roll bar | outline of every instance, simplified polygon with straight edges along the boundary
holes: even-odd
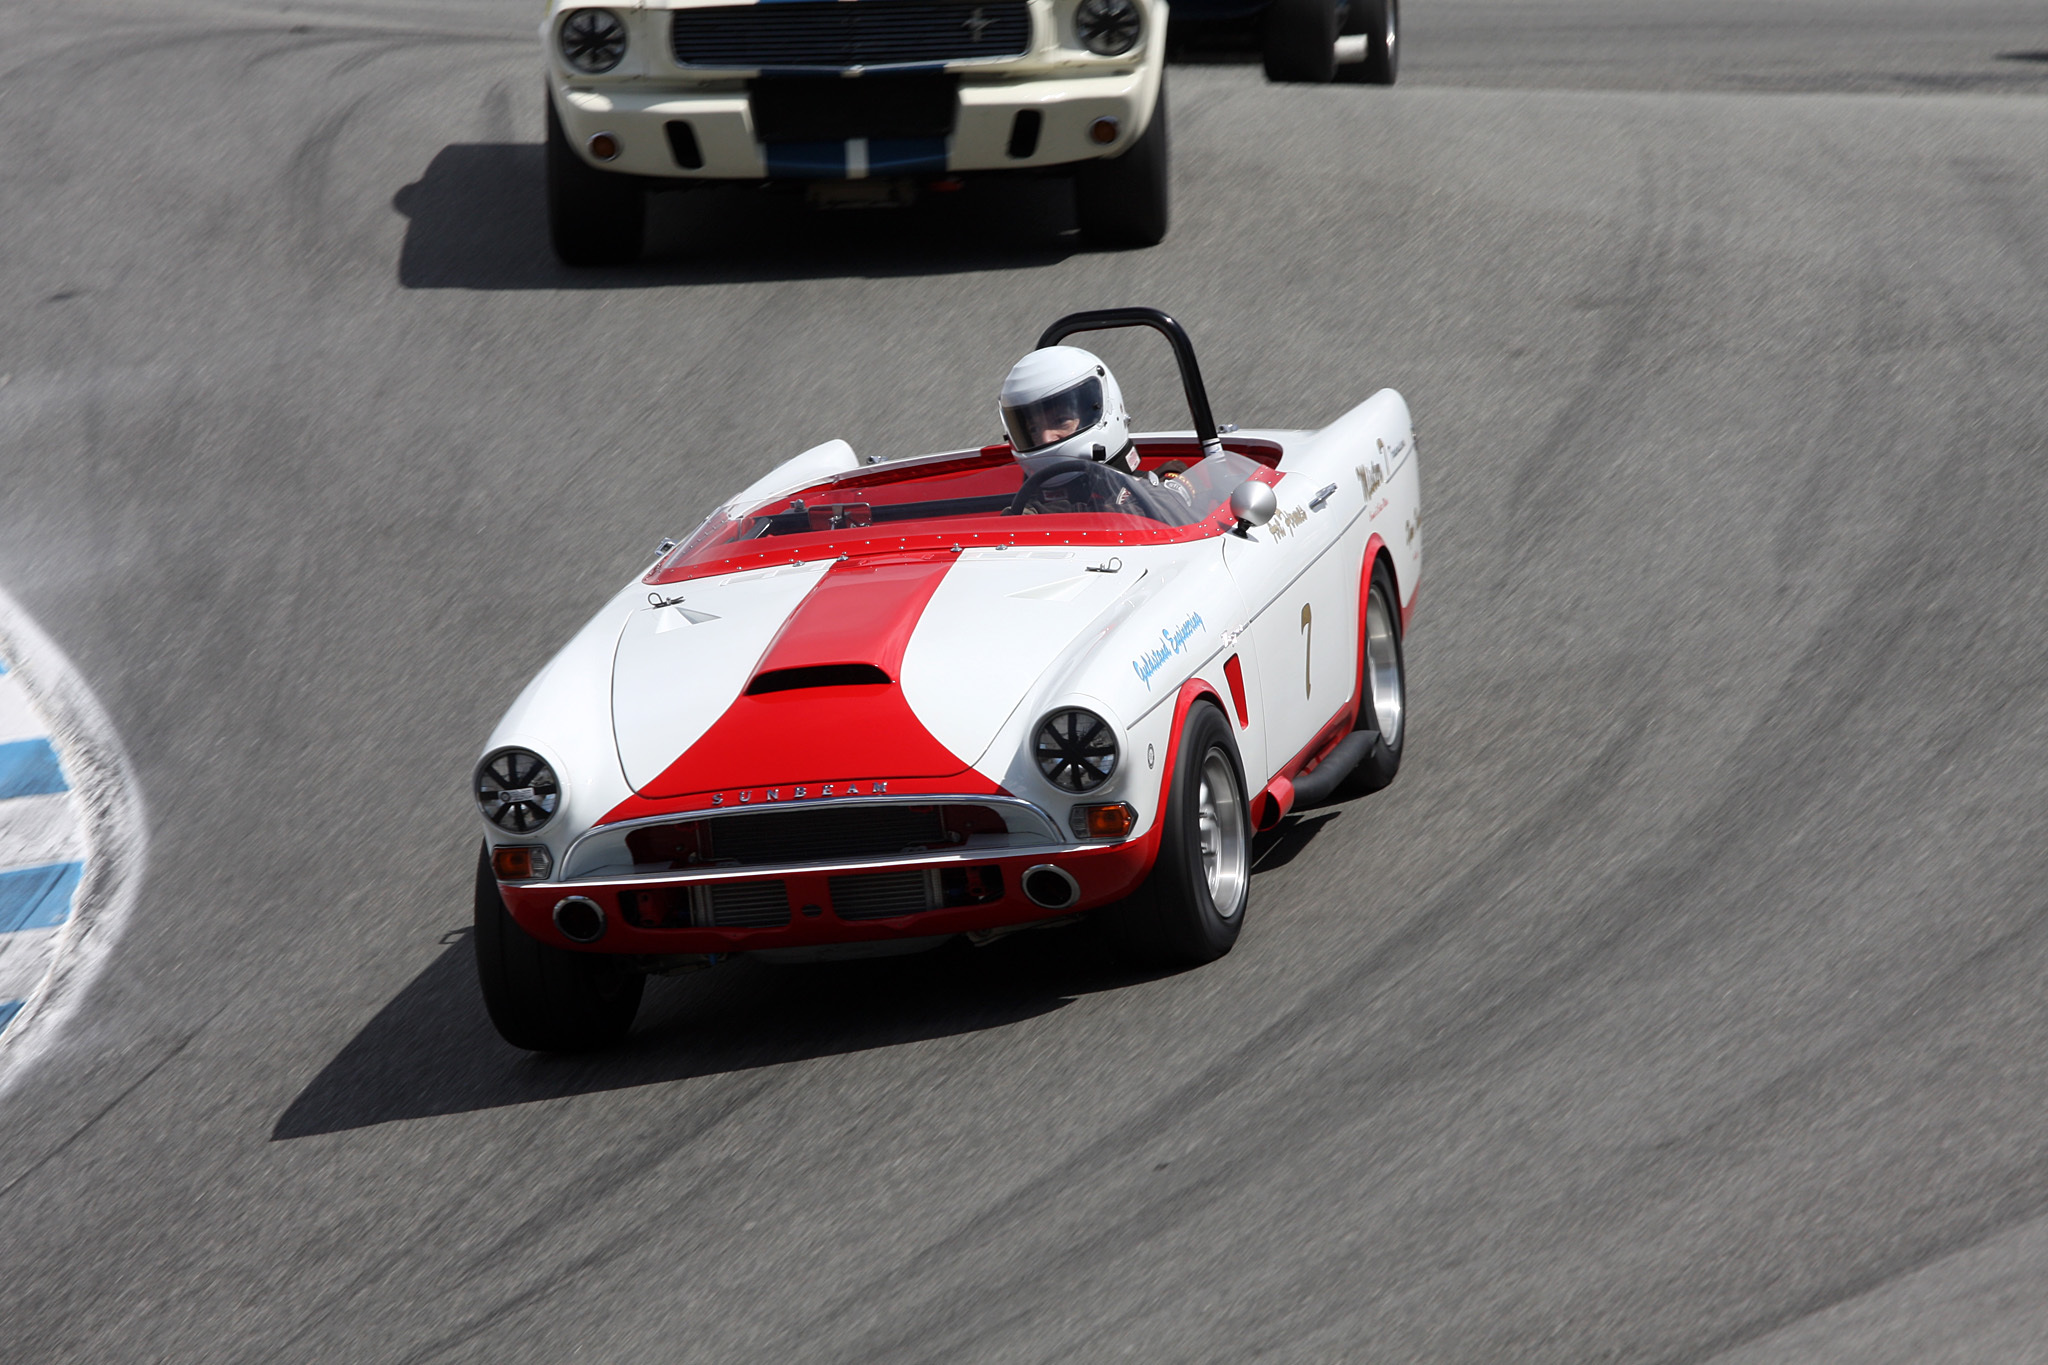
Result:
[[[1218,430],[1190,339],[1181,324],[1166,312],[1152,307],[1128,307],[1071,313],[1057,320],[1040,335],[1036,346],[1041,349],[1056,345],[1075,333],[1131,327],[1147,327],[1164,334],[1174,351],[1197,437],[1205,456],[1222,454]]]

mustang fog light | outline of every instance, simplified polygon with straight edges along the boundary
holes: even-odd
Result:
[[[1089,132],[1092,140],[1096,143],[1106,145],[1114,142],[1118,136],[1119,124],[1114,117],[1105,116],[1095,120],[1090,126]]]
[[[1078,839],[1115,839],[1127,837],[1136,825],[1136,813],[1134,808],[1124,803],[1102,805],[1076,805],[1070,811],[1070,827]]]
[[[476,768],[472,789],[484,819],[507,833],[524,834],[543,827],[558,810],[561,798],[560,784],[549,764],[537,754],[521,748],[503,748],[488,755]]]
[[[494,849],[492,857],[494,873],[502,881],[544,880],[551,870],[551,854],[545,846],[504,846]]]
[[[594,135],[588,140],[587,147],[594,158],[601,161],[612,161],[619,155],[619,144],[616,136],[609,132],[601,132]]]
[[[1085,48],[1098,55],[1117,56],[1130,51],[1138,41],[1141,25],[1140,15],[1134,0],[1081,0],[1075,11],[1075,30]]]
[[[593,943],[605,933],[606,917],[601,907],[587,897],[572,896],[558,902],[553,911],[553,919],[556,926],[564,936],[577,943]]]
[[[558,43],[565,61],[575,70],[588,74],[601,74],[617,67],[625,55],[628,44],[628,32],[621,18],[609,9],[572,9],[561,22],[558,31]]]
[[[1080,792],[1097,788],[1115,772],[1119,755],[1117,740],[1108,722],[1088,710],[1072,708],[1054,712],[1041,723],[1034,740],[1034,758],[1046,780],[1065,791]]]

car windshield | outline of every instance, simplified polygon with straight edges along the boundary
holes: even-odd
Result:
[[[1188,461],[1163,455],[1146,456],[1137,475],[1080,458],[1014,459],[1004,447],[1000,457],[989,453],[902,469],[871,468],[746,511],[721,507],[656,567],[655,576],[759,550],[851,552],[854,542],[894,541],[914,533],[990,534],[995,538],[1029,533],[1033,540],[1095,539],[1094,533],[1192,528],[1218,521],[1232,490],[1262,467],[1254,460],[1230,451]]]

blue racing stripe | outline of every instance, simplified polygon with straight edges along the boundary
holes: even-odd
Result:
[[[70,914],[71,902],[82,875],[83,863],[73,862],[0,873],[0,933],[53,927],[63,924]]]
[[[868,167],[870,175],[905,174],[942,172],[946,169],[947,147],[945,137],[929,138],[871,138],[868,145]]]
[[[844,178],[847,173],[845,142],[841,141],[818,141],[814,142],[787,142],[763,144],[768,175],[772,178]]]
[[[69,790],[58,755],[48,739],[36,738],[0,744],[0,799],[60,793]]]

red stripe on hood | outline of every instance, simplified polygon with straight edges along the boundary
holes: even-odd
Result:
[[[791,615],[768,648],[754,673],[827,664],[872,664],[889,677],[889,683],[822,686],[742,696],[673,764],[599,823],[666,812],[675,798],[714,791],[804,785],[953,776],[969,769],[969,763],[947,750],[916,718],[902,692],[899,676],[904,653],[923,611],[957,557],[946,553],[906,559],[841,561],[833,566]],[[993,791],[995,786],[980,779],[962,790]]]

